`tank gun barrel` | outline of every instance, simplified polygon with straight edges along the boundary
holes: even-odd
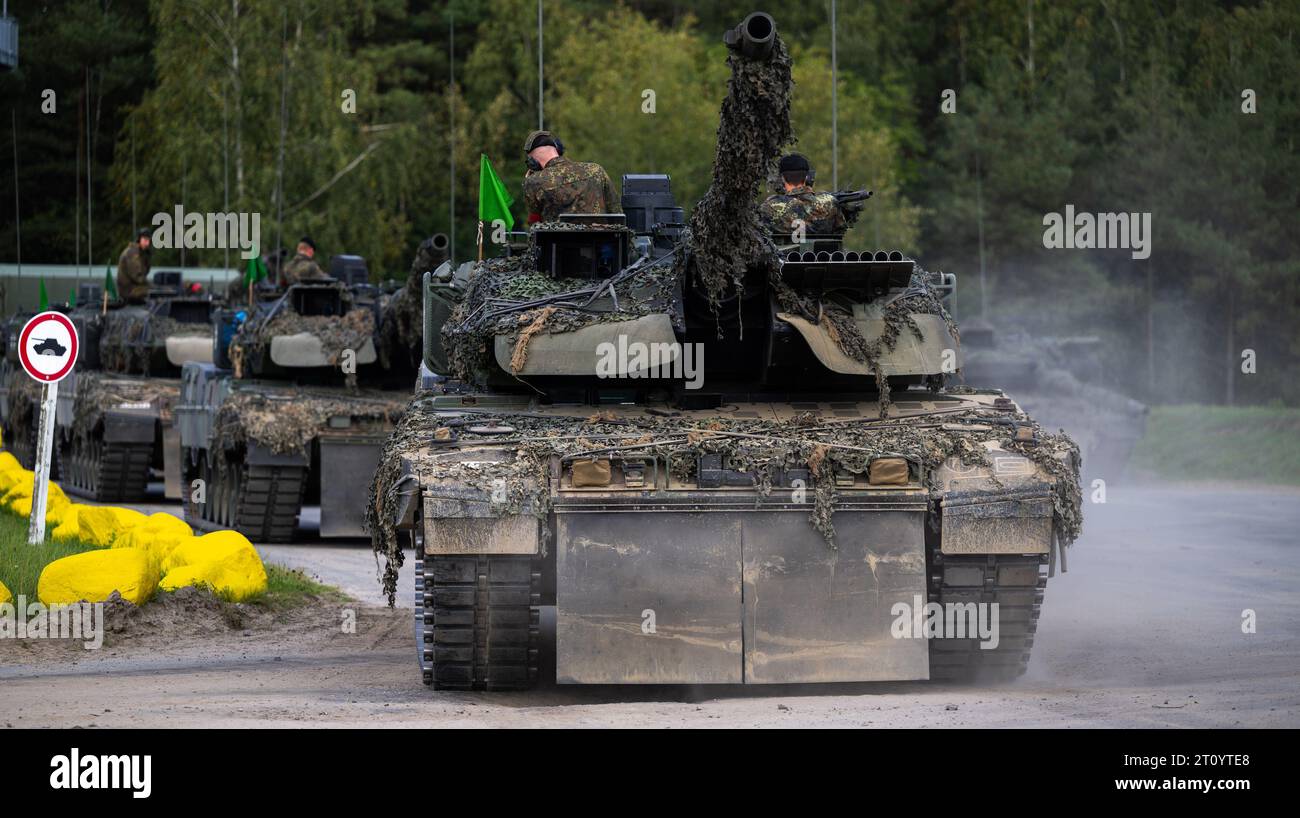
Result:
[[[750,59],[764,61],[770,58],[774,50],[776,39],[776,26],[772,17],[765,12],[751,12],[736,28],[724,33],[723,42],[727,47],[740,53]]]

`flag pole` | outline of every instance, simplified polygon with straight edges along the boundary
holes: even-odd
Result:
[[[481,262],[484,260],[483,232],[483,223],[480,219],[477,224],[477,235],[478,257],[478,261]]]

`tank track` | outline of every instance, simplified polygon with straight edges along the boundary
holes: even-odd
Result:
[[[930,680],[967,683],[1011,681],[1024,673],[1029,660],[1045,590],[1047,555],[945,555],[936,553],[931,556],[929,599],[940,604],[999,603],[999,645],[993,649],[980,649],[980,639],[930,639]]]
[[[540,646],[540,626],[541,573],[533,557],[494,555],[420,556],[415,561],[415,629],[419,661],[424,683],[438,689],[469,690],[517,690],[530,688],[537,681]]]
[[[99,440],[74,439],[62,442],[58,447],[58,471],[63,478],[62,487],[66,493],[100,502],[143,502],[146,498],[151,466],[153,459],[153,445],[148,443],[112,443]]]
[[[259,466],[240,462],[230,463],[224,471],[213,470],[202,456],[197,467],[185,465],[183,486],[185,519],[194,528],[209,531],[232,529],[238,531],[255,543],[283,543],[292,541],[298,523],[307,476],[307,468],[294,466]],[[194,503],[194,493],[191,487],[193,479],[204,479],[207,486],[206,503]]]

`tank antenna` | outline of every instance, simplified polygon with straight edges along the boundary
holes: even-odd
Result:
[[[543,88],[544,69],[543,26],[543,7],[542,0],[538,0],[538,130],[544,129]]]
[[[831,0],[831,61],[832,95],[832,190],[839,190],[838,179],[838,102],[837,59],[837,5],[836,0]]]
[[[19,181],[18,171],[19,167],[16,122],[16,107],[11,112],[11,122],[13,142],[14,172],[15,221],[16,231],[16,247],[17,277],[21,280],[22,269],[21,264],[21,227]],[[4,307],[7,311],[7,302]]]
[[[455,85],[454,62],[454,13],[449,13],[449,77],[448,94],[449,116],[449,214],[450,229],[449,250],[448,259],[455,265],[455,240],[456,232],[455,199],[456,164],[455,159],[455,100],[454,89]]]

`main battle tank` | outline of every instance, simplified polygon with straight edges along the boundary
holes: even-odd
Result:
[[[183,293],[180,271],[155,271],[146,304],[105,303],[98,284],[80,284],[76,306],[61,306],[77,328],[80,342],[77,366],[60,385],[56,414],[55,454],[52,473],[69,493],[103,502],[143,502],[154,471],[163,475],[165,496],[180,499],[179,444],[171,409],[179,393],[180,366],[188,360],[211,361],[211,323],[214,302],[206,296]],[[4,396],[0,405],[8,443],[25,466],[31,467],[34,456],[35,424],[38,417],[39,387],[17,366],[17,348],[10,348],[3,368]],[[19,315],[11,323],[11,340],[16,343],[17,332],[29,315]]]
[[[755,203],[764,176],[792,135],[789,129],[790,60],[770,16],[752,13],[728,38],[732,75],[723,111],[712,185],[685,225],[665,176],[623,177],[624,218],[593,213],[533,227],[524,252],[426,276],[425,375],[375,474],[369,518],[375,549],[388,560],[383,585],[392,602],[405,546],[414,549],[416,651],[424,681],[438,688],[522,689],[538,679],[541,606],[556,607],[555,680],[564,683],[769,683],[1014,677],[1027,663],[1047,576],[1080,529],[1077,450],[1066,437],[1047,434],[1001,391],[945,390],[945,377],[962,365],[958,332],[941,303],[956,285],[953,276],[928,272],[898,252],[846,251],[831,238],[780,247],[759,229]],[[928,602],[942,612],[1000,612],[993,641],[964,630],[925,638],[934,620]]]
[[[1082,472],[1086,481],[1098,478],[1114,481],[1123,477],[1132,450],[1145,431],[1148,406],[1103,385],[1103,368],[1097,354],[1098,339],[1091,337],[1036,337],[1021,333],[1000,333],[988,321],[967,322],[963,336],[966,353],[961,375],[964,383],[979,387],[996,386],[1015,392],[1018,403],[1049,429],[1065,429],[1079,444],[1082,456]]]
[[[385,330],[395,297],[366,283],[366,266],[356,257],[344,257],[347,263],[331,267],[340,279],[297,284],[248,309],[224,311],[216,317],[215,362],[184,366],[178,414],[186,496],[186,520],[200,529],[234,528],[257,542],[284,542],[293,538],[304,503],[321,506],[320,533],[323,537],[361,536],[365,501],[350,480],[329,478],[373,472],[382,446],[406,404],[415,369],[405,366],[382,339],[393,337]]]

